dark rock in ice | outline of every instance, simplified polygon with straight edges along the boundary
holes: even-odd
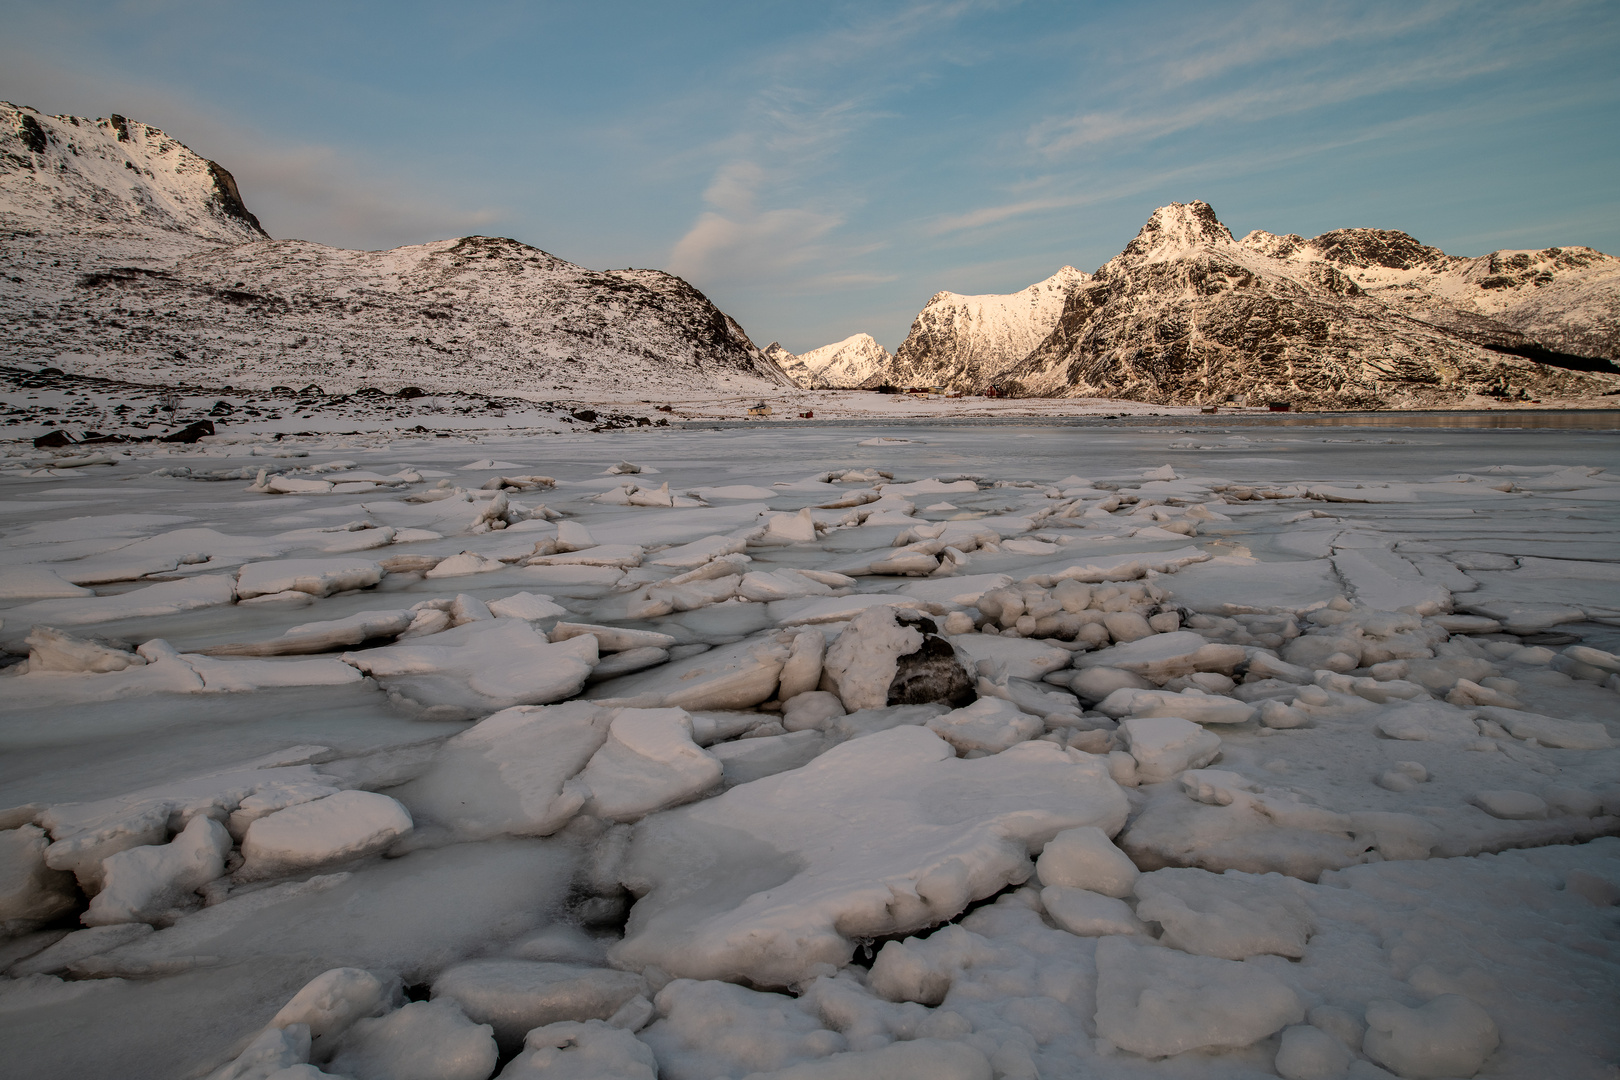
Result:
[[[194,443],[206,436],[211,436],[215,434],[215,428],[212,422],[208,420],[199,420],[189,425],[184,428],[161,437],[161,441],[175,443]]]
[[[896,675],[889,688],[887,702],[888,706],[921,704],[941,702],[958,707],[971,703],[976,696],[973,683],[957,658],[955,651],[945,639],[927,631],[934,629],[931,620],[918,620],[927,624],[923,645],[914,652],[898,658]]]

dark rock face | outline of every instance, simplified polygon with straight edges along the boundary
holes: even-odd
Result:
[[[1312,407],[1366,409],[1447,404],[1475,393],[1500,399],[1534,397],[1591,398],[1620,388],[1620,267],[1620,261],[1585,248],[1495,254],[1475,260],[1450,257],[1398,231],[1342,229],[1308,240],[1259,232],[1235,242],[1206,203],[1162,207],[1123,252],[1071,293],[1053,332],[1028,355],[996,376],[1005,389],[1030,396],[1094,395],[1176,404],[1285,400]]]
[[[268,238],[259,221],[245,206],[234,178],[231,173],[217,163],[210,160],[207,164],[210,174],[214,181],[217,204],[221,212],[230,217],[243,221],[260,234]]]

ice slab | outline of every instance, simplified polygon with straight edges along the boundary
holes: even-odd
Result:
[[[1305,1008],[1295,991],[1273,972],[1245,964],[1148,945],[1138,945],[1118,936],[1101,938],[1097,947],[1097,1033],[1115,1046],[1153,1059],[1199,1049],[1248,1046],[1304,1018]]]
[[[956,650],[964,666],[969,672],[982,671],[978,665],[987,664],[1008,677],[1036,681],[1049,673],[1068,666],[1074,656],[1069,651],[1031,638],[1013,638],[990,634],[975,633],[955,635],[947,639]]]
[[[418,817],[446,826],[458,836],[477,839],[500,834],[546,836],[558,830],[584,805],[585,794],[569,784],[605,742],[612,712],[582,701],[548,706],[518,706],[495,713],[445,743],[422,776],[392,791]]]
[[[588,634],[554,645],[523,619],[501,618],[470,623],[432,635],[420,643],[408,642],[343,655],[343,660],[376,679],[392,697],[434,718],[467,718],[486,715],[516,705],[546,704],[572,696],[581,689],[597,658],[596,639]]]
[[[718,786],[724,773],[720,761],[694,743],[692,718],[681,708],[621,708],[614,712],[605,741],[578,776],[578,789],[585,797],[585,809],[595,817],[622,822],[632,822],[656,810],[686,802]]]
[[[753,637],[647,671],[607,680],[591,688],[585,696],[602,704],[640,708],[727,709],[748,709],[774,695],[782,668],[790,656],[791,640],[779,641],[776,633]]]
[[[1065,829],[1094,824],[1111,833],[1124,823],[1125,798],[1098,760],[1042,742],[1021,744],[993,757],[959,761],[949,745],[925,729],[902,727],[845,743],[799,769],[745,784],[696,805],[654,816],[640,824],[623,874],[641,896],[632,912],[625,940],[611,951],[617,965],[636,970],[652,965],[683,977],[744,979],[768,987],[802,982],[817,963],[843,964],[853,952],[853,938],[902,933],[948,919],[969,903],[1030,875],[1029,851]]]
[[[22,626],[38,624],[53,626],[79,626],[125,619],[157,617],[232,603],[236,596],[235,583],[228,575],[206,575],[201,577],[155,583],[128,592],[105,596],[43,600],[7,610],[4,615],[7,625]]]
[[[383,578],[384,570],[371,560],[352,559],[302,559],[265,561],[248,564],[238,573],[236,591],[243,599],[287,591],[304,592],[319,597],[343,590],[365,588],[376,584]]]

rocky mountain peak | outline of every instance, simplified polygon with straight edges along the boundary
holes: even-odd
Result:
[[[1157,209],[1132,241],[1125,246],[1119,259],[1129,260],[1153,257],[1173,257],[1193,248],[1235,243],[1230,230],[1219,220],[1213,208],[1205,201],[1195,200],[1186,204],[1174,203]]]
[[[1321,258],[1342,265],[1360,268],[1381,267],[1389,269],[1408,270],[1428,267],[1441,268],[1451,260],[1441,249],[1425,246],[1410,235],[1400,231],[1363,228],[1350,228],[1330,231],[1309,240],[1307,246]]]
[[[808,351],[795,357],[778,348],[787,359],[777,361],[786,373],[801,387],[812,389],[854,388],[886,368],[892,357],[870,334],[858,333],[840,341]],[[768,348],[764,355],[775,360]]]
[[[161,233],[190,240],[235,243],[266,239],[268,235],[246,205],[233,176],[224,167],[201,156],[157,128],[119,115],[94,120],[70,115],[49,116],[27,107],[0,101],[0,227],[68,234],[120,235]]]

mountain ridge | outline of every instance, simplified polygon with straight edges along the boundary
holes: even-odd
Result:
[[[1590,397],[1620,389],[1620,261],[1585,247],[1493,252],[1479,257],[1452,256],[1395,230],[1340,228],[1310,239],[1255,230],[1238,241],[1206,202],[1159,207],[1120,253],[1068,289],[1051,329],[1026,355],[989,370],[943,361],[915,363],[894,382],[935,383],[973,394],[992,384],[1005,393],[1028,396],[1102,396],[1182,405],[1279,398],[1322,407],[1371,408],[1448,404],[1477,394],[1501,400],[1551,396]],[[935,333],[944,355],[984,332],[969,317]]]
[[[106,377],[216,382],[263,388],[311,382],[333,392],[413,386],[430,391],[520,392],[574,399],[632,384],[649,392],[765,392],[792,384],[737,323],[685,280],[657,270],[592,271],[511,239],[473,236],[368,253],[269,237],[248,209],[231,174],[154,127],[124,118],[49,117],[31,109],[0,102],[0,270],[15,286],[0,294],[0,315],[14,358]]]

